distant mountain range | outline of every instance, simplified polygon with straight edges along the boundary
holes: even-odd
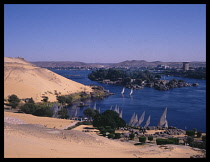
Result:
[[[180,68],[183,66],[183,62],[162,62],[160,61],[148,62],[144,60],[128,60],[126,61],[125,61],[117,63],[86,63],[82,62],[64,61],[44,61],[30,62],[33,64],[39,67],[155,67],[158,65],[166,65],[172,67]],[[191,68],[192,67],[206,67],[206,62],[203,62],[195,61],[193,62],[189,62]]]

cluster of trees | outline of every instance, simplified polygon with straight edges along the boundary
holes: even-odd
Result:
[[[86,92],[81,92],[72,94],[66,95],[55,96],[57,97],[57,101],[60,103],[70,105],[74,102],[78,100],[81,100],[82,101],[86,99],[91,97],[89,93],[88,95]]]
[[[29,103],[26,103],[22,106],[20,107],[21,111],[27,114],[31,114],[37,116],[39,116],[52,117],[53,113],[51,109],[49,108],[51,107],[48,107],[42,104],[36,104],[31,102],[27,102]]]
[[[27,114],[31,114],[36,116],[40,116],[51,117],[53,116],[53,112],[52,108],[49,103],[46,104],[48,97],[45,97],[42,101],[45,103],[35,103],[33,99],[34,98],[29,98],[27,102],[23,105],[19,107],[21,111]],[[21,100],[22,99],[19,99],[17,95],[13,94],[8,97],[8,102],[10,102],[6,105],[13,107],[12,108],[16,109],[19,104]],[[58,114],[60,118],[69,118],[69,116],[66,108],[62,108],[62,109],[58,111]]]
[[[147,80],[145,81],[149,82],[154,80],[154,76],[147,70],[143,71],[137,70],[128,70],[116,69],[110,68],[108,69],[101,69],[94,71],[88,75],[88,77],[90,80],[101,81],[106,79],[110,79],[112,81],[116,81],[120,79],[122,79],[122,84],[124,84],[125,85],[130,83],[131,81],[131,79],[135,79],[136,84],[141,84],[142,81]]]
[[[72,101],[73,99],[71,95],[64,95],[60,96],[57,96],[57,101],[62,104],[68,104],[68,105],[72,104]]]
[[[104,112],[100,114],[96,114],[94,117],[93,122],[93,126],[96,127],[102,127],[109,126],[113,129],[119,128],[120,127],[124,127],[126,126],[126,122],[121,118],[117,112],[111,110],[108,110],[104,111]]]
[[[18,95],[13,94],[8,97],[8,101],[9,103],[5,105],[10,106],[15,109],[19,104],[20,100],[17,96]]]
[[[118,69],[109,68],[108,70],[106,69],[99,69],[95,71],[91,71],[93,72],[89,74],[88,77],[89,79],[93,80],[97,80],[101,81],[99,80],[109,79],[113,81],[119,80],[117,79],[119,78],[123,78],[128,77],[128,76],[125,71]]]

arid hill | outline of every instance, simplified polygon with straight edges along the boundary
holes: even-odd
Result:
[[[93,90],[88,86],[84,85],[68,79],[53,72],[44,68],[37,67],[34,65],[26,61],[22,58],[15,58],[5,57],[4,60],[4,98],[8,98],[8,95],[15,94],[20,98],[22,99],[24,98],[28,98],[32,97],[33,98],[35,102],[39,102],[43,99],[42,96],[47,96],[49,97],[49,101],[56,101],[56,94],[62,94],[62,95],[80,92],[83,91],[90,92]]]

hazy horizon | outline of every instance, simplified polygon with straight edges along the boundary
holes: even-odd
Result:
[[[207,62],[205,61],[160,61],[158,60],[154,61],[140,60],[126,60],[118,62],[90,62],[76,61],[67,60],[65,61],[59,60],[61,61],[54,61],[56,60],[49,61],[45,60],[47,61],[30,61],[26,60],[26,61],[31,62],[69,62],[67,61],[74,62],[79,62],[91,64],[114,64],[127,61],[139,61],[154,62]]]
[[[149,62],[159,61],[164,62],[176,62],[193,61],[206,62],[206,4],[4,4],[4,55],[7,57],[15,57],[19,56],[30,62],[43,61],[76,61],[88,63],[117,63],[129,60],[145,60]]]

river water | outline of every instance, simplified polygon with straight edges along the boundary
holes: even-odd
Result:
[[[206,80],[192,79],[188,78],[176,77],[168,76],[170,77],[165,77],[165,80],[170,80],[175,78],[178,80],[183,80],[188,83],[197,83],[200,85],[197,87],[187,87],[177,88],[171,89],[167,91],[159,91],[152,88],[145,87],[145,88],[138,90],[134,90],[132,96],[129,95],[131,89],[125,89],[124,95],[121,95],[121,92],[124,86],[119,86],[108,84],[104,84],[89,80],[86,76],[92,71],[84,70],[51,70],[54,72],[63,76],[67,78],[86,85],[91,85],[91,84],[103,86],[105,89],[111,92],[116,94],[100,100],[88,100],[84,103],[90,106],[89,107],[93,108],[96,102],[97,110],[100,106],[100,112],[106,111],[112,106],[113,108],[117,105],[123,112],[122,118],[128,123],[130,119],[135,111],[139,117],[145,110],[145,119],[141,126],[144,126],[145,122],[149,115],[151,115],[150,126],[156,126],[165,108],[168,107],[167,116],[168,126],[174,126],[181,129],[187,129],[187,130],[195,128],[199,131],[206,132]],[[77,107],[75,103],[74,105],[68,107],[69,116],[73,116],[77,108],[77,116],[79,115],[83,116],[83,110],[87,107],[81,108]],[[69,75],[71,76],[64,76]]]

